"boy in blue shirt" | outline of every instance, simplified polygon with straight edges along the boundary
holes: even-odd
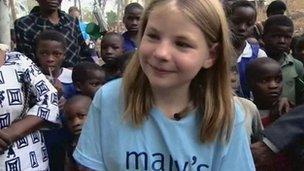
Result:
[[[139,27],[139,23],[141,15],[143,11],[143,7],[138,3],[129,3],[125,8],[124,16],[123,18],[123,22],[127,31],[122,34],[122,35],[124,39],[124,45],[123,43],[124,52],[131,52],[137,49],[137,35]]]

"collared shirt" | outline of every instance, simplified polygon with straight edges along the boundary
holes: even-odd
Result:
[[[281,64],[282,73],[283,79],[283,86],[282,97],[287,97],[288,99],[289,100],[295,103],[295,78],[299,76],[299,77],[303,78],[304,72],[303,64],[298,60],[294,58],[290,55],[286,53],[284,53],[278,62]]]
[[[124,39],[123,48],[125,53],[127,52],[131,52],[136,50],[137,47],[135,42],[128,36],[127,32],[123,33],[122,35]]]
[[[253,52],[252,48],[248,42],[249,41],[246,41],[246,45],[241,55],[238,57],[237,62],[239,62],[243,59],[241,58],[251,58],[253,54]],[[267,55],[264,50],[260,49],[259,48],[257,56],[258,58],[263,57],[267,57]]]
[[[35,56],[35,46],[36,40],[40,32],[44,30],[49,29],[58,31],[63,34],[67,42],[67,46],[66,50],[65,59],[62,66],[68,67],[72,67],[79,63],[81,60],[80,56],[86,56],[89,54],[84,54],[87,52],[87,48],[85,42],[83,38],[78,24],[78,20],[75,19],[59,9],[59,17],[60,19],[58,24],[53,24],[47,19],[41,17],[39,13],[32,13],[28,15],[16,20],[14,24],[16,36],[17,50],[23,53],[31,59],[37,63],[37,59]]]

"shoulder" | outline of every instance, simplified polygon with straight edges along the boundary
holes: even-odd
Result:
[[[93,104],[95,104],[95,106],[99,106],[101,103],[103,107],[104,106],[111,106],[115,105],[119,103],[120,96],[122,91],[122,79],[116,79],[107,83],[100,88],[99,89],[96,93],[94,97]]]
[[[265,51],[260,48],[259,49],[258,54],[258,58],[263,57],[268,57]]]
[[[26,24],[32,24],[33,20],[35,20],[38,16],[35,14],[30,14],[28,15],[27,15],[15,20],[15,25],[18,26]]]
[[[237,103],[243,110],[245,114],[246,115],[250,114],[252,115],[257,113],[258,111],[257,106],[251,101],[247,99],[240,97],[235,96],[234,99],[235,103]]]
[[[59,76],[58,78],[60,82],[65,83],[73,83],[72,78],[72,70],[66,68],[62,68],[62,72]]]
[[[233,110],[234,108],[234,121],[233,125],[235,126],[240,124],[244,124],[243,123],[245,119],[245,112],[240,101],[234,98],[233,101],[233,103],[232,103],[234,107]]]
[[[60,16],[65,18],[66,19],[71,21],[75,21],[75,19],[71,16],[69,15],[65,12],[61,10],[59,10],[59,14]]]
[[[302,68],[303,70],[303,63],[297,59],[296,59],[293,57],[290,58],[293,60],[293,61],[296,67]]]

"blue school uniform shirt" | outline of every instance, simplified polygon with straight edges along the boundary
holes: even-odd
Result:
[[[89,111],[88,118],[84,126],[77,146],[73,155],[77,162],[84,166],[94,170],[104,171],[107,170],[111,171],[130,170],[165,170],[169,171],[182,170],[190,170],[235,171],[248,171],[255,170],[244,126],[243,127],[244,118],[243,114],[238,106],[236,107],[235,116],[231,137],[229,141],[226,145],[222,144],[218,140],[210,143],[201,143],[199,140],[199,119],[194,110],[185,117],[178,121],[173,120],[168,118],[156,108],[151,109],[148,119],[139,127],[134,127],[128,122],[124,121],[122,117],[121,88],[121,78],[110,82],[98,90],[92,103]]]
[[[123,45],[123,49],[125,53],[130,52],[131,52],[135,51],[137,47],[136,48],[136,43],[128,36],[127,32],[123,33],[122,35],[124,39]]]
[[[257,58],[263,57],[267,57],[266,53],[262,50],[258,44],[251,44],[247,41],[246,40],[246,45],[241,55],[239,56],[237,61],[238,71],[240,82],[240,91],[238,91],[242,93],[238,94],[242,97],[249,99],[250,99],[250,91],[248,85],[246,81],[245,72],[247,65],[253,60]]]

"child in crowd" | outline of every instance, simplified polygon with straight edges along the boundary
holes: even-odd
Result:
[[[122,35],[124,39],[123,48],[125,53],[126,52],[135,51],[137,47],[137,37],[139,26],[140,17],[141,17],[143,11],[143,7],[138,3],[134,2],[135,3],[131,3],[126,6],[124,11],[123,22],[127,31],[122,34]]]
[[[235,94],[234,99],[243,109],[245,114],[245,120],[244,124],[246,129],[249,142],[253,143],[261,139],[261,132],[263,129],[263,127],[258,109],[256,105],[251,101],[247,99],[238,96],[238,92],[239,88],[238,79],[239,77],[237,71],[236,66],[233,66],[230,71],[231,77],[230,75],[231,80],[232,88]]]
[[[282,73],[280,64],[276,61],[270,58],[261,58],[253,61],[248,64],[246,70],[246,75],[247,81],[252,92],[254,98],[254,102],[257,106],[259,110],[261,117],[264,128],[270,125],[283,114],[279,112],[279,107],[278,105],[282,90]],[[282,154],[278,154],[276,158],[273,163],[269,163],[269,165],[266,170],[269,171],[286,171],[290,170],[290,166],[287,158]]]
[[[264,126],[268,126],[270,124],[281,115],[278,109],[278,104],[279,100],[282,90],[282,72],[279,63],[274,60],[270,58],[257,59],[249,63],[246,69],[246,78],[250,89],[253,95],[253,101],[257,106],[261,113],[262,122]]]
[[[87,120],[84,125],[76,148],[73,157],[83,166],[93,170],[181,170],[250,171],[255,170],[244,125],[244,113],[240,106],[233,102],[229,73],[229,67],[233,49],[231,45],[226,18],[222,6],[218,0],[156,0],[151,2],[143,15],[139,33],[140,39],[139,49],[129,62],[122,79],[116,79],[106,84],[97,92],[91,105]]]
[[[68,145],[67,155],[67,159],[68,165],[67,163],[68,170],[74,171],[78,169],[77,168],[75,161],[72,156],[72,154],[75,148],[78,141],[79,136],[81,132],[82,127],[86,119],[90,104],[91,104],[91,98],[87,96],[81,95],[76,95],[69,99],[68,99],[64,106],[64,110],[63,108],[65,118],[67,122],[67,125],[68,129],[72,135],[72,138]]]
[[[269,17],[275,15],[284,15],[285,11],[287,10],[287,6],[286,5],[283,1],[279,0],[273,0],[268,6],[266,10],[266,14],[268,18]],[[264,44],[262,40],[262,38],[264,30],[265,21],[260,21],[255,24],[253,32],[254,37],[258,40],[261,46],[265,45]]]
[[[232,37],[233,43],[237,56],[237,67],[239,75],[240,85],[240,92],[242,93],[241,97],[250,98],[250,93],[247,86],[245,76],[245,69],[248,62],[259,57],[267,57],[266,53],[260,49],[258,44],[250,44],[246,39],[252,34],[252,30],[255,23],[257,17],[257,13],[255,7],[251,2],[245,1],[237,1],[232,4],[230,8],[230,12],[228,16],[230,23],[230,28],[232,32]]]
[[[74,67],[73,69],[72,76],[73,83],[79,93],[90,97],[93,98],[96,92],[105,82],[105,71],[98,65],[94,63],[84,62],[82,62]]]
[[[101,44],[101,58],[106,63],[102,65],[103,70],[106,72],[106,82],[107,82],[114,79],[119,78],[122,76],[123,60],[122,56],[123,54],[123,38],[119,33],[109,32],[110,33],[106,33],[102,39]]]
[[[54,83],[58,80],[62,85],[62,93],[63,97],[67,99],[71,97],[76,94],[76,91],[72,81],[72,70],[65,68],[61,66],[64,59],[65,59],[66,41],[64,37],[61,33],[54,30],[45,30],[40,33],[36,45],[36,56],[38,60],[39,65],[43,73]]]
[[[301,100],[296,101],[296,95],[303,97],[303,94],[299,94],[302,92],[296,92],[297,79],[303,79],[304,71],[303,64],[298,60],[294,58],[290,55],[290,45],[294,29],[293,23],[291,19],[286,16],[282,15],[276,15],[268,18],[265,23],[264,29],[263,40],[265,44],[265,50],[268,56],[280,63],[282,71],[283,79],[283,87],[282,96],[288,99],[291,105],[301,104]]]
[[[38,64],[41,69],[42,73],[45,74],[58,90],[59,107],[61,111],[62,110],[65,100],[71,97],[76,94],[76,89],[74,88],[71,76],[72,75],[72,71],[68,69],[61,66],[65,58],[66,44],[65,37],[61,33],[54,30],[43,30],[39,35],[36,42],[36,57],[38,61]],[[63,159],[64,152],[66,148],[67,139],[68,135],[66,130],[63,128],[50,131],[43,131],[50,160],[50,168],[53,170],[61,170],[64,166]],[[63,123],[62,116],[60,117]]]

